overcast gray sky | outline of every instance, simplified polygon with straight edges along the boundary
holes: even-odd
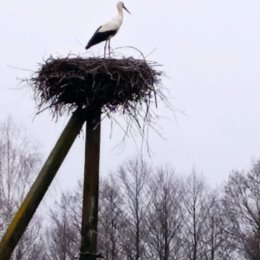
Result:
[[[149,137],[152,156],[149,160],[155,165],[170,164],[179,174],[188,174],[194,166],[198,172],[202,172],[211,183],[220,183],[225,180],[232,169],[247,169],[252,160],[260,158],[260,47],[260,0],[254,0],[172,0],[150,1],[129,0],[124,3],[133,15],[126,14],[121,30],[111,42],[112,48],[129,45],[134,46],[147,55],[152,52],[148,58],[162,64],[166,76],[162,81],[169,90],[169,98],[175,108],[183,112],[176,112],[175,116],[160,104],[157,113],[163,117],[157,122],[165,139],[152,132]],[[116,1],[108,0],[83,1],[67,0],[8,0],[0,0],[1,43],[0,48],[0,120],[5,119],[7,115],[12,115],[15,121],[27,128],[27,132],[41,145],[41,150],[46,158],[68,120],[66,116],[55,122],[48,111],[34,117],[36,110],[31,88],[19,83],[21,78],[27,78],[38,68],[38,64],[50,56],[64,56],[70,53],[80,54],[87,58],[89,54],[83,48],[98,26],[116,15]],[[115,125],[110,139],[110,123],[106,121],[102,124],[101,171],[103,175],[116,168],[127,157],[136,155],[140,150],[131,139],[126,142],[123,150],[114,147],[120,142],[122,132]],[[84,136],[80,135],[60,171],[56,180],[64,188],[73,186],[82,175],[83,165]],[[97,55],[103,53],[103,43],[91,49]],[[124,54],[129,55],[128,50],[121,50]],[[22,70],[14,67],[27,69]]]

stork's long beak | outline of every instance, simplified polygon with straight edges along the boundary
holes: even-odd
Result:
[[[123,5],[123,8],[130,14],[131,14],[129,10],[124,6],[126,5]]]

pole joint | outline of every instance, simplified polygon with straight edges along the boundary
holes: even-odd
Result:
[[[105,257],[101,254],[96,254],[89,252],[85,251],[87,252],[80,252],[80,256],[85,256],[90,257],[99,258],[103,259]]]

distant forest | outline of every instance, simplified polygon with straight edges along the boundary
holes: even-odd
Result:
[[[226,183],[217,188],[212,188],[207,185],[206,174],[203,178],[194,170],[187,176],[181,176],[169,167],[162,167],[154,168],[138,157],[125,162],[116,170],[101,181],[100,185],[99,208],[98,251],[106,260],[239,260],[260,260],[260,160],[253,163],[246,172],[236,171],[231,172]],[[69,260],[76,259],[79,252],[81,219],[82,193],[82,185],[80,181],[74,191],[64,192],[58,196],[52,207],[43,212],[37,212],[24,235],[13,253],[12,260]],[[40,154],[38,150],[28,137],[23,134],[20,128],[9,118],[0,124],[0,237],[2,236],[36,175],[42,163]]]

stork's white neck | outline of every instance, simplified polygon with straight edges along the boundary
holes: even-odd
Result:
[[[118,15],[123,17],[123,8],[121,7],[117,7],[118,11]]]

